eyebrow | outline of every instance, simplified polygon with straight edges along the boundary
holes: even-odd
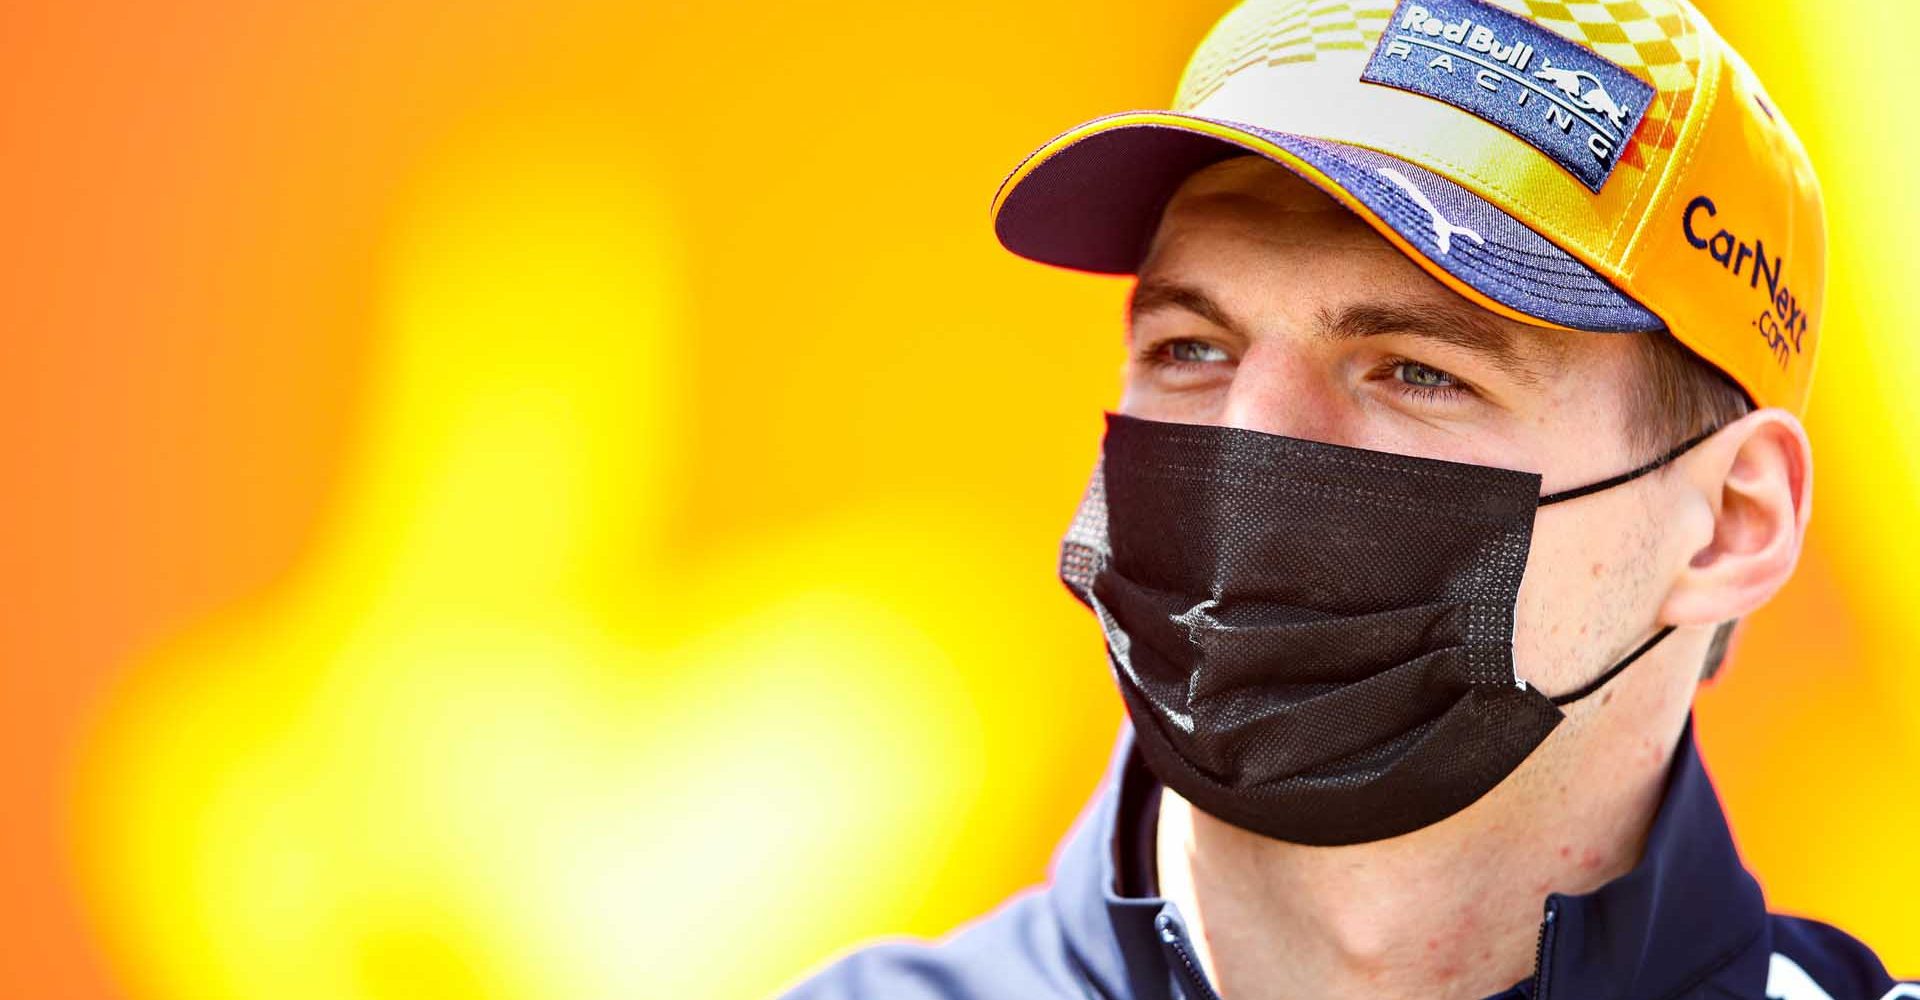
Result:
[[[1250,339],[1244,329],[1204,291],[1194,286],[1158,278],[1142,278],[1135,285],[1130,296],[1127,311],[1129,329],[1139,316],[1157,311],[1178,310],[1192,313],[1244,339]]]
[[[1444,343],[1475,354],[1518,381],[1536,384],[1543,374],[1543,361],[1551,361],[1559,352],[1524,349],[1519,338],[1480,309],[1465,302],[1423,302],[1416,304],[1392,301],[1350,305],[1336,310],[1323,308],[1315,316],[1316,333],[1325,340],[1344,341],[1393,334],[1412,336]],[[1158,311],[1175,310],[1190,312],[1245,340],[1251,340],[1248,330],[1204,290],[1192,285],[1161,278],[1143,278],[1134,286],[1127,308],[1129,330],[1139,316]]]

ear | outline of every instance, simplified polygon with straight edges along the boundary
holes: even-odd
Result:
[[[1661,612],[1663,620],[1680,625],[1708,625],[1743,616],[1765,604],[1791,576],[1801,551],[1811,508],[1812,451],[1804,429],[1795,415],[1776,407],[1757,410],[1724,427],[1679,464],[1696,500],[1711,513],[1711,539],[1691,554],[1669,592]]]

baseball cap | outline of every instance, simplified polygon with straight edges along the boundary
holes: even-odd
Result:
[[[992,201],[995,235],[1012,252],[1045,263],[1099,273],[1134,274],[1174,191],[1194,170],[1248,152],[1276,161],[1345,205],[1442,284],[1496,314],[1541,327],[1606,333],[1666,331],[1740,385],[1757,405],[1803,411],[1813,369],[1825,290],[1825,229],[1820,188],[1805,148],[1748,66],[1686,0],[1400,0],[1245,0],[1220,19],[1190,58],[1170,109],[1133,110],[1096,118],[1048,140],[1007,175]]]

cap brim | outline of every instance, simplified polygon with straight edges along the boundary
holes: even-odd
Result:
[[[1040,262],[1099,273],[1134,274],[1148,249],[1162,212],[1181,183],[1197,169],[1250,152],[1278,162],[1349,208],[1439,281],[1485,308],[1521,322],[1591,332],[1644,332],[1665,329],[1661,320],[1599,273],[1545,237],[1470,190],[1416,164],[1361,147],[1261,129],[1247,124],[1172,112],[1142,111],[1102,117],[1060,135],[1029,156],[1002,184],[992,205],[995,234],[1010,251]]]

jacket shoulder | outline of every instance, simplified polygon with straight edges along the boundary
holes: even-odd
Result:
[[[1920,984],[1903,984],[1893,979],[1875,953],[1865,944],[1836,927],[1810,919],[1778,915],[1770,916],[1772,947],[1766,993],[1771,1000],[1920,1000]]]
[[[1098,996],[1067,947],[1058,922],[1043,893],[1027,892],[939,942],[900,940],[865,945],[830,962],[784,994],[781,1000],[851,1000],[873,998],[896,1000],[998,1000],[1009,997],[1056,998],[1086,998]]]

